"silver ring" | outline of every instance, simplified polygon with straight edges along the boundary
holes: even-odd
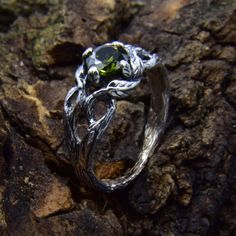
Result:
[[[72,164],[76,173],[81,181],[94,188],[102,191],[109,192],[125,187],[140,174],[148,160],[154,151],[164,130],[167,118],[169,102],[169,89],[167,73],[165,68],[157,54],[152,54],[141,48],[115,41],[111,43],[107,43],[94,49],[88,48],[83,54],[83,63],[78,68],[75,74],[76,80],[76,85],[70,89],[65,99],[64,108],[64,122],[66,133],[66,139]],[[151,85],[152,94],[148,117],[143,134],[143,144],[136,163],[122,176],[115,179],[99,179],[95,174],[93,161],[94,157],[94,150],[97,142],[107,128],[113,116],[116,109],[116,100],[126,98],[131,91],[137,87],[143,78],[142,76],[144,72]],[[101,99],[106,103],[107,109],[106,114],[97,120],[94,113],[94,104]],[[81,114],[84,114],[88,125],[86,134],[82,138],[78,131],[77,126]]]

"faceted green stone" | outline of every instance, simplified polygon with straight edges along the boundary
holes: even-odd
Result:
[[[111,45],[105,45],[98,47],[94,50],[94,55],[96,56],[89,56],[86,60],[86,64],[88,69],[92,66],[96,66],[98,69],[99,73],[101,77],[105,77],[113,75],[117,75],[121,72],[121,68],[120,61],[123,60],[127,60],[128,56],[126,51],[124,49]]]

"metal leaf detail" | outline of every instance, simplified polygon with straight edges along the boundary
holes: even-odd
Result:
[[[126,97],[128,96],[128,92],[138,85],[140,82],[140,78],[139,80],[131,81],[118,80],[114,80],[109,83],[107,87],[109,89],[109,93],[114,97],[121,98]]]

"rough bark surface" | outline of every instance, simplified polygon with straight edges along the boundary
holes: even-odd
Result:
[[[236,0],[116,0],[0,0],[0,178],[0,235],[43,235],[117,235],[212,235],[231,236],[236,235],[236,69]],[[116,40],[139,45],[151,51],[158,52],[163,59],[169,72],[171,91],[171,102],[167,128],[160,145],[150,160],[144,172],[130,185],[124,190],[109,194],[102,194],[82,187],[74,175],[63,140],[64,134],[62,122],[63,101],[67,91],[74,83],[74,74],[76,67],[81,61],[81,54],[85,48]],[[148,83],[144,82],[140,88],[126,101],[120,101],[114,122],[101,142],[97,155],[97,174],[101,177],[114,177],[118,175],[134,161],[138,152],[138,142],[143,126],[149,95]]]

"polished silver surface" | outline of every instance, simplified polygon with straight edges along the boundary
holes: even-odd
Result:
[[[99,71],[96,64],[86,69],[86,59],[90,57],[95,59],[94,50],[89,47],[83,54],[83,64],[79,66],[75,74],[76,80],[76,85],[70,89],[65,99],[64,108],[64,121],[66,133],[66,138],[72,163],[76,173],[81,181],[94,188],[103,191],[108,192],[125,187],[140,174],[157,145],[161,134],[165,127],[168,112],[169,100],[169,90],[168,79],[166,70],[157,54],[151,54],[142,48],[124,44],[120,42],[105,43],[105,45],[124,49],[128,56],[127,60],[121,60],[120,63],[122,70],[122,76],[118,79],[113,80],[102,86],[90,92],[91,84],[97,85],[101,83],[102,76],[99,75]],[[93,162],[94,156],[94,151],[96,144],[108,126],[115,112],[117,99],[123,99],[129,95],[129,92],[139,85],[144,71],[147,75],[152,92],[151,100],[148,117],[144,132],[143,143],[137,161],[134,166],[127,171],[124,175],[115,179],[100,179],[95,175]],[[107,106],[107,111],[101,118],[96,119],[94,112],[94,104],[101,99],[105,101]],[[77,127],[81,113],[85,114],[88,123],[87,134],[82,138],[78,132]]]

